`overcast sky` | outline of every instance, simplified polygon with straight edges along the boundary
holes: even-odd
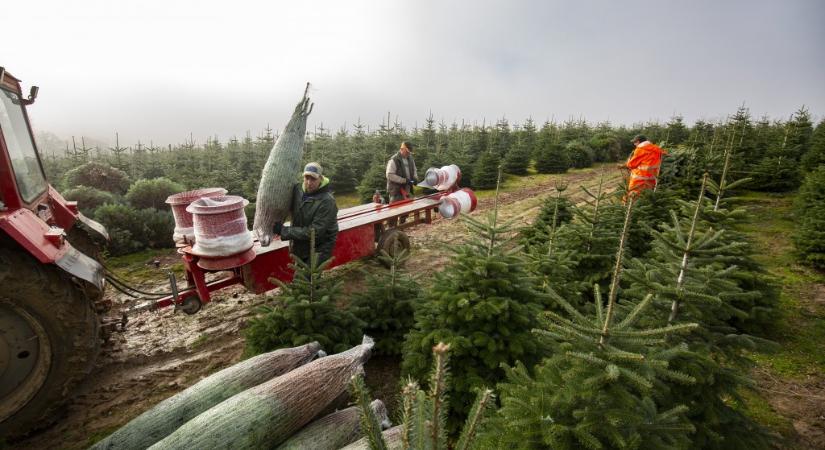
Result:
[[[513,124],[531,116],[537,121],[583,116],[586,120],[629,124],[681,114],[687,120],[724,118],[744,102],[753,114],[784,118],[805,103],[816,118],[825,115],[825,0],[647,1],[473,1],[329,0],[278,1],[210,0],[70,1],[6,0],[0,7],[0,65],[23,81],[25,90],[34,83],[42,88],[30,112],[35,128],[65,137],[83,135],[111,142],[118,131],[124,144],[153,141],[157,144],[180,143],[193,132],[197,142],[215,134],[222,140],[251,131],[255,136],[267,125],[282,128],[308,80],[315,105],[309,125],[335,129],[359,120],[375,128],[389,113],[408,127],[422,124],[431,110],[437,121],[493,121],[504,116]]]

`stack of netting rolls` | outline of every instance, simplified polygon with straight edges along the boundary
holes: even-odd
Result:
[[[204,197],[218,197],[226,194],[227,190],[223,188],[203,188],[170,195],[165,202],[171,207],[175,222],[175,226],[173,234],[173,239],[177,246],[191,245],[195,240],[193,218],[191,213],[187,211],[187,207],[194,201]]]

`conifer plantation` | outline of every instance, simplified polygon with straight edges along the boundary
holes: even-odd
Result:
[[[449,256],[437,267],[410,266],[411,254],[382,254],[343,276],[312,258],[309,264],[294,261],[295,279],[258,309],[244,330],[247,355],[316,342],[330,354],[358,345],[364,333],[375,339],[374,353],[395,370],[390,389],[398,393],[398,405],[387,403],[397,428],[382,431],[370,407],[371,395],[360,375],[352,381],[353,401],[359,408],[364,439],[350,448],[687,449],[769,449],[785,445],[752,404],[758,393],[753,367],[781,348],[787,292],[767,265],[749,228],[752,196],[794,196],[793,262],[821,271],[825,266],[825,128],[803,106],[784,120],[753,118],[743,105],[724,121],[685,123],[682,118],[623,126],[578,120],[511,123],[503,118],[491,123],[439,122],[430,115],[420,127],[410,128],[388,116],[376,129],[360,123],[333,131],[322,125],[308,131],[305,161],[320,161],[337,197],[356,203],[370,202],[376,190],[386,198],[385,166],[402,141],[412,141],[420,178],[428,168],[456,163],[462,170],[461,184],[484,194],[485,208],[460,218],[461,237],[438,249]],[[67,148],[65,155],[46,155],[44,163],[53,179],[59,179],[66,197],[78,200],[84,213],[104,223],[112,235],[108,255],[126,254],[145,247],[169,247],[173,223],[161,200],[171,193],[207,185],[221,186],[250,200],[247,217],[254,215],[256,177],[278,132],[267,128],[260,136],[220,142],[213,138],[162,148],[140,144],[106,149]],[[655,188],[633,195],[615,173],[633,149],[630,138],[640,132],[666,150]],[[500,215],[501,186],[529,188],[536,178],[547,187],[535,197],[529,225],[517,227],[524,212]],[[570,182],[583,168],[593,175],[587,185]]]

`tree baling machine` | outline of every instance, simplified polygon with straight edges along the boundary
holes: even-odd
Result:
[[[478,202],[472,190],[458,187],[461,172],[456,165],[428,169],[424,182],[418,185],[437,192],[388,204],[374,202],[340,210],[338,214],[339,229],[329,269],[384,251],[391,255],[410,248],[409,238],[402,230],[421,224],[429,224],[438,217],[451,219],[475,209]],[[255,241],[251,249],[229,256],[211,257],[195,254],[190,241],[179,244],[178,252],[182,257],[186,279],[186,288],[178,289],[174,274],[169,273],[171,293],[136,306],[127,312],[134,312],[172,306],[192,315],[200,310],[203,304],[209,303],[213,292],[235,285],[242,285],[251,292],[262,293],[278,287],[271,279],[290,282],[293,277],[292,258],[289,251],[289,243],[276,238],[265,248]],[[209,189],[178,194],[169,198],[187,198],[194,202],[198,192],[204,192],[206,196],[222,195],[227,191],[220,189]],[[158,295],[132,289],[113,276],[109,279],[115,287],[148,295]],[[181,220],[176,212],[176,223]]]

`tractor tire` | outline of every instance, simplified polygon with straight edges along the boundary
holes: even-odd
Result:
[[[409,237],[401,230],[390,228],[382,233],[377,246],[376,254],[380,255],[382,250],[390,256],[395,256],[403,250],[409,252],[410,250],[410,244]],[[382,259],[382,264],[386,264]]]
[[[61,407],[71,395],[75,386],[91,372],[100,347],[99,322],[91,303],[79,286],[55,266],[43,264],[21,250],[0,247],[0,283],[3,287],[0,297],[0,399],[0,437],[10,438],[23,435],[37,426],[47,425],[57,409]]]

